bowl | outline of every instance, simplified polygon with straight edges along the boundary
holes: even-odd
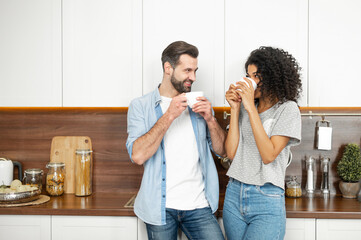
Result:
[[[37,190],[21,192],[7,193],[0,193],[0,204],[8,204],[21,203],[33,201],[39,199],[41,191],[38,188]]]

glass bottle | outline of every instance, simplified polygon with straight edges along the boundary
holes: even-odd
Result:
[[[46,189],[49,195],[54,196],[59,196],[63,194],[64,192],[65,172],[65,163],[61,163],[49,162],[46,167],[49,169],[46,178]]]
[[[322,174],[321,189],[322,193],[327,194],[330,192],[329,179],[329,165],[330,159],[328,158],[323,158],[321,161],[321,170]]]
[[[35,187],[37,187],[41,192],[42,188],[43,171],[44,170],[32,168],[34,169],[26,169],[24,172],[23,184],[25,185],[29,185]]]
[[[75,195],[78,196],[87,196],[92,194],[92,151],[89,149],[77,149],[76,152],[75,174]]]
[[[297,182],[297,177],[295,176],[291,176],[291,180],[290,181],[286,183],[286,195],[287,197],[291,197],[295,198],[300,197],[302,196],[302,192],[300,183]]]

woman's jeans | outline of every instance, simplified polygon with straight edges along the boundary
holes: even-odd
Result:
[[[153,240],[176,240],[177,238],[178,229],[180,226],[181,229],[189,239],[217,240],[223,240],[224,238],[219,225],[215,216],[213,215],[210,206],[205,208],[192,210],[187,210],[187,211],[171,209],[166,208],[166,225],[156,225],[146,224],[148,236],[148,239]]]
[[[286,218],[285,209],[284,190],[269,183],[262,186],[251,185],[242,183],[232,178],[228,182],[224,203],[223,212],[223,219],[226,235],[228,240],[250,239],[255,240],[275,240],[284,239]]]

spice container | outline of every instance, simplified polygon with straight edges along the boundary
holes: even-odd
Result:
[[[41,192],[42,188],[43,171],[44,170],[32,168],[34,169],[26,169],[24,172],[23,184],[25,185],[29,185],[33,187],[37,187]]]
[[[315,161],[313,157],[311,156],[306,160],[307,178],[306,187],[306,191],[308,194],[312,194],[314,192],[315,188]]]
[[[49,162],[46,167],[49,169],[46,178],[46,189],[49,195],[54,196],[59,196],[63,194],[64,192],[65,169],[65,163],[61,163]]]
[[[321,163],[321,170],[322,174],[321,189],[322,193],[326,194],[330,193],[329,178],[329,165],[330,159],[328,158],[322,158]]]
[[[89,149],[77,149],[75,153],[76,153],[75,174],[75,195],[78,196],[87,196],[92,194],[92,151]]]
[[[297,180],[296,176],[292,176],[290,181],[286,183],[286,196],[289,197],[298,198],[296,197],[301,197],[302,195],[301,185],[297,182]]]

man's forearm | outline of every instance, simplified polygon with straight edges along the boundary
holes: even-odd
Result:
[[[154,155],[157,150],[158,149],[165,134],[171,124],[173,120],[168,114],[164,114],[156,123],[147,133],[140,137],[134,142],[132,152],[132,158],[135,163],[141,165]]]

